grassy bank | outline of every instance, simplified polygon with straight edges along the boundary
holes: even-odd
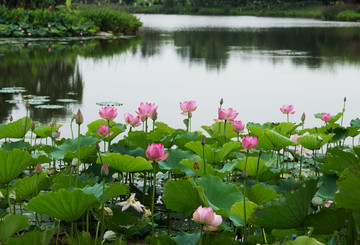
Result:
[[[198,7],[190,4],[170,6],[162,5],[146,5],[141,3],[131,6],[127,6],[116,4],[104,5],[89,5],[85,4],[77,5],[77,9],[90,10],[95,8],[104,10],[108,9],[123,10],[133,13],[160,14],[180,14],[203,15],[241,15],[262,16],[285,17],[300,17],[321,19],[325,20],[348,21],[360,21],[360,5],[336,4],[325,6],[320,2],[295,2],[291,3],[254,4],[254,3],[246,6],[232,7]]]
[[[65,9],[51,10],[47,9],[41,10],[26,10],[21,8],[9,9],[0,5],[0,37],[52,37],[57,36],[61,37],[94,35],[97,31],[102,31],[119,34],[133,35],[137,33],[142,24],[136,17],[123,11],[118,11],[110,10],[102,11],[95,9],[84,11],[79,10],[71,11]]]

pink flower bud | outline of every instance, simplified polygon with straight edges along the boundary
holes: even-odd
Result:
[[[168,157],[169,153],[167,153],[165,154],[164,150],[164,146],[160,144],[154,143],[150,144],[152,145],[148,145],[148,147],[146,151],[146,157],[150,160],[157,161],[155,162],[162,161],[163,161]]]
[[[30,108],[30,104],[28,100],[27,100],[25,104],[25,106],[27,109]]]
[[[9,119],[11,123],[13,120],[13,116],[9,116],[11,117]]]
[[[84,121],[82,113],[81,112],[79,108],[78,111],[76,115],[75,120],[78,125],[81,125],[83,122]]]
[[[193,214],[193,219],[196,223],[204,225],[203,226],[204,230],[209,231],[214,231],[218,229],[217,225],[218,226],[221,225],[222,221],[222,216],[217,214],[213,212],[212,207],[205,207],[199,206],[195,212]]]
[[[258,141],[257,137],[253,136],[255,137],[249,136],[245,136],[247,137],[243,137],[242,141],[242,145],[245,149],[249,150],[253,149],[257,147]]]
[[[109,170],[107,164],[104,162],[101,168],[100,174],[102,178],[103,176],[103,178],[108,176],[109,172]]]
[[[41,174],[42,170],[42,166],[40,162],[39,162],[36,167],[35,172],[37,175]]]
[[[304,112],[301,117],[301,121],[304,122],[306,118],[305,112]]]

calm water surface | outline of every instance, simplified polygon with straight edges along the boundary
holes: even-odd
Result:
[[[45,124],[53,120],[64,125],[64,136],[69,136],[68,127],[72,114],[76,112],[78,108],[82,109],[86,124],[99,118],[96,102],[105,101],[116,101],[124,104],[118,108],[119,116],[116,121],[123,123],[123,114],[127,112],[134,113],[142,101],[152,102],[158,104],[159,120],[177,128],[183,127],[184,116],[180,115],[179,101],[196,100],[199,105],[197,110],[193,115],[193,129],[200,129],[200,125],[210,125],[216,117],[220,98],[224,98],[224,108],[232,107],[239,112],[238,119],[247,122],[286,121],[286,116],[281,114],[279,108],[284,104],[294,104],[297,112],[290,119],[299,123],[302,112],[306,112],[308,126],[323,125],[318,119],[314,119],[313,114],[320,112],[328,112],[334,114],[342,110],[344,96],[347,96],[347,109],[344,120],[346,126],[352,118],[360,117],[360,98],[359,94],[360,82],[360,23],[331,22],[303,19],[246,17],[219,17],[160,15],[138,15],[144,24],[142,37],[132,40],[85,40],[49,42],[45,41],[39,42],[28,40],[13,44],[3,42],[0,47],[0,87],[21,86],[26,88],[29,94],[49,95],[51,104],[60,104],[56,99],[72,98],[79,101],[66,104],[65,108],[54,111],[31,108],[31,118]],[[24,105],[9,104],[6,100],[22,98],[19,94],[1,94],[1,121],[6,122],[11,114],[16,119],[25,115]],[[71,90],[78,95],[68,95]]]

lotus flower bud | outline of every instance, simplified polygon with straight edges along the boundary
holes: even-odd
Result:
[[[151,115],[151,119],[154,121],[156,121],[158,116],[158,114],[156,110],[154,110]]]
[[[98,142],[96,142],[96,150],[99,151],[100,151],[100,146]]]
[[[81,112],[79,108],[78,111],[76,115],[75,120],[78,125],[81,125],[83,122],[84,121],[82,113]]]
[[[344,97],[344,101],[345,103],[347,99],[345,98],[347,97]]]
[[[35,172],[37,175],[41,174],[42,170],[42,166],[40,162],[39,162],[36,167]]]
[[[30,108],[30,104],[28,100],[27,100],[25,104],[25,106],[27,109]]]
[[[110,230],[108,232],[107,230],[104,234],[104,235],[103,239],[106,241],[110,243],[115,242],[117,237],[116,238],[116,233]]]
[[[35,123],[32,123],[31,130],[34,131],[35,129]]]
[[[201,144],[204,145],[205,145],[206,142],[205,139],[204,135],[201,139]]]
[[[13,116],[9,116],[11,117],[9,119],[11,123],[13,120]]]
[[[262,149],[260,149],[258,153],[259,154],[259,158],[262,154]]]
[[[108,176],[109,172],[109,170],[107,164],[104,162],[101,168],[100,174],[102,178],[103,177],[104,178]]]
[[[247,178],[248,175],[245,169],[242,173],[242,177],[245,178]]]
[[[193,167],[195,169],[200,169],[200,165],[199,162],[194,162]]]
[[[306,118],[305,112],[304,112],[301,117],[301,121],[304,122]]]
[[[220,107],[223,103],[223,98],[221,98],[220,103]]]

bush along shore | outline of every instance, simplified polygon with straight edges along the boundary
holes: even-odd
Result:
[[[94,10],[83,11],[79,10],[71,10],[59,8],[55,10],[52,8],[47,9],[27,10],[20,8],[9,9],[0,5],[0,37],[60,37],[83,36],[90,36],[95,35],[100,31],[106,32],[111,34],[126,35],[137,35],[142,24],[137,17],[122,11],[104,10],[106,11]]]
[[[199,245],[220,244],[355,244],[359,239],[360,211],[359,207],[360,185],[360,148],[358,142],[360,131],[360,118],[352,119],[349,126],[343,126],[346,98],[341,112],[332,115],[324,112],[315,114],[319,124],[314,128],[306,127],[306,114],[296,115],[294,105],[283,105],[278,112],[281,123],[244,123],[238,119],[238,112],[220,100],[216,122],[209,126],[201,126],[203,131],[192,131],[191,123],[201,108],[195,101],[180,102],[179,120],[184,119],[184,128],[176,129],[158,121],[158,106],[152,103],[141,103],[135,115],[128,113],[119,119],[117,107],[122,104],[115,102],[100,102],[99,119],[89,123],[79,109],[70,122],[71,138],[60,138],[60,131],[67,130],[54,123],[43,125],[32,121],[30,117],[34,100],[30,99],[25,102],[26,112],[25,117],[15,118],[0,126],[0,138],[2,142],[0,152],[0,244],[20,244],[28,238],[43,244],[106,244],[133,244],[134,240],[141,243],[179,245],[195,244]],[[87,127],[85,135],[80,134]]]
[[[179,14],[202,15],[241,15],[279,17],[300,17],[320,19],[324,20],[343,21],[360,21],[360,8],[358,4],[353,4],[335,3],[325,4],[319,1],[298,1],[286,2],[248,1],[247,4],[241,3],[236,4],[219,6],[215,4],[212,5],[207,2],[196,4],[194,1],[190,3],[185,1],[184,4],[174,0],[164,0],[161,4],[155,1],[153,3],[138,1],[131,5],[107,4],[98,5],[84,4],[76,4],[77,8],[90,10],[96,8],[125,10],[132,13],[159,14]]]

